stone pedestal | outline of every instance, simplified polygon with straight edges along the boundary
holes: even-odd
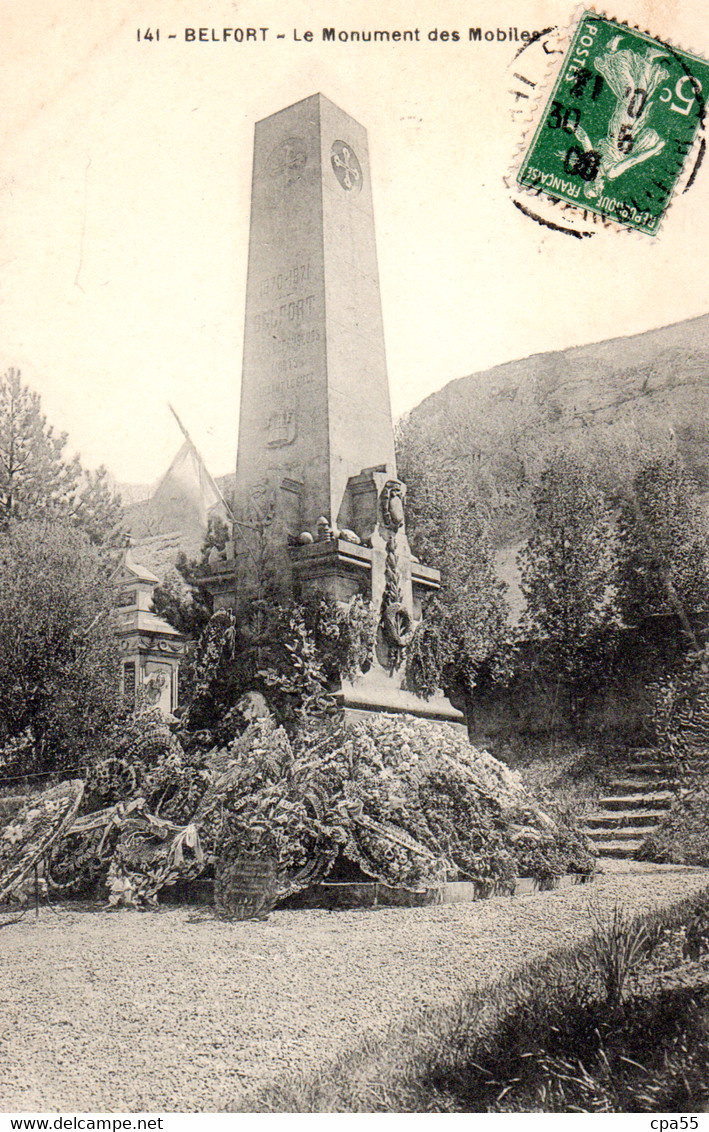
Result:
[[[151,702],[167,715],[174,711],[178,702],[178,678],[180,662],[185,653],[186,639],[167,622],[152,611],[153,594],[160,581],[156,575],[135,560],[130,548],[126,548],[112,578],[116,594],[117,637],[121,658],[121,691],[129,703],[135,704],[137,691],[141,688],[148,692]]]

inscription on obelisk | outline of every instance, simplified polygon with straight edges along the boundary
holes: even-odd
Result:
[[[279,538],[315,530],[319,517],[324,516],[334,525],[342,522],[341,510],[348,480],[370,466],[384,466],[392,477],[396,472],[380,299],[366,130],[319,93],[256,123],[237,471],[237,497],[244,515],[257,519],[269,506],[278,514]]]

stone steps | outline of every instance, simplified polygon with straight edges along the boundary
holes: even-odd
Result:
[[[642,793],[622,795],[602,795],[598,800],[599,805],[608,811],[619,811],[626,812],[645,808],[660,811],[666,810],[670,807],[675,796],[675,791],[669,790],[647,791]]]
[[[587,820],[586,825],[589,831],[614,829],[621,827],[626,828],[630,827],[642,829],[655,827],[665,814],[665,810],[644,808],[628,811],[597,811]]]
[[[634,777],[625,776],[613,780],[609,785],[608,789],[616,796],[632,796],[659,793],[671,792],[671,785],[668,777],[649,779],[638,776]]]
[[[632,858],[634,854],[640,847],[642,843],[642,838],[635,841],[606,841],[601,844],[597,843],[597,848],[599,856],[620,859]]]
[[[628,772],[634,776],[650,777],[657,776],[665,776],[673,769],[665,762],[653,762],[645,764],[638,762],[629,762],[624,765],[624,772]]]
[[[640,847],[643,841],[660,823],[676,796],[676,767],[657,758],[657,752],[650,749],[639,749],[628,752],[628,759],[617,770],[616,774],[598,800],[598,807],[587,819],[584,826],[586,834],[594,844],[599,855],[616,858],[631,858]]]
[[[609,841],[632,841],[641,840],[656,828],[657,822],[643,827],[632,827],[622,826],[611,829],[606,828],[599,830],[586,830],[588,836],[597,843]]]

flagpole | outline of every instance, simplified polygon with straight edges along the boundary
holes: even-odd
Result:
[[[201,454],[181,420],[173,406],[168,401],[168,406],[185,438],[196,457],[210,484],[223,505],[229,518],[233,521],[234,517],[231,509],[219,487],[209,471]]]
[[[171,403],[168,401],[168,406],[186,440],[197,459],[207,478],[223,505],[230,521],[237,526],[243,527],[252,530],[257,530],[258,528],[252,524],[245,523],[235,518],[232,510],[216,482],[209,471],[201,454]]]

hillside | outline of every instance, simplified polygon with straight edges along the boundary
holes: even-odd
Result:
[[[405,480],[407,468],[432,463],[450,471],[462,470],[477,483],[479,498],[488,506],[496,542],[503,545],[522,539],[529,527],[531,493],[546,455],[556,447],[573,447],[587,454],[604,473],[609,486],[627,479],[641,454],[677,451],[696,478],[699,492],[709,492],[709,315],[641,334],[533,356],[453,381],[413,410],[399,428],[400,473]]]

